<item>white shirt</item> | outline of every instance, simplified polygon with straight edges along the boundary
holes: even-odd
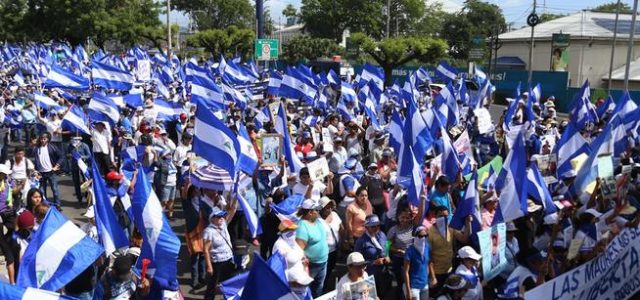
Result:
[[[34,164],[27,158],[23,158],[21,162],[17,163],[19,162],[14,161],[14,163],[12,166],[10,161],[5,162],[5,165],[10,166],[12,171],[11,177],[14,179],[19,180],[23,180],[27,178],[27,170],[34,170]],[[26,167],[25,165],[26,162]]]
[[[100,153],[109,154],[109,149],[111,139],[111,135],[108,129],[105,128],[101,133],[97,130],[92,131],[93,151],[93,152]]]
[[[341,146],[342,147],[334,147],[334,151],[329,161],[329,168],[333,173],[337,173],[339,169],[343,166],[348,157],[348,154],[345,148]]]
[[[46,121],[45,124],[47,132],[51,135],[51,142],[62,142],[62,137],[60,133],[58,131],[61,127],[62,120],[58,119],[59,120],[51,121]]]
[[[303,267],[302,260],[304,257],[304,251],[295,241],[295,232],[293,232],[289,238],[283,237],[285,236],[280,236],[274,244],[273,249],[273,253],[279,252],[285,259],[287,263],[287,269],[299,267]]]
[[[314,183],[313,188],[311,193],[311,197],[310,199],[314,200],[319,201],[322,193],[326,189],[326,185],[323,183],[319,181],[315,182]],[[308,185],[304,185],[299,182],[293,187],[293,192],[294,194],[305,195],[307,191],[308,187]]]
[[[181,144],[176,147],[173,157],[173,160],[178,167],[182,167],[182,165],[187,158],[188,158],[188,154],[191,149],[192,149],[191,145],[185,145],[181,143]]]
[[[51,161],[49,155],[48,147],[46,146],[42,146],[44,147],[39,147],[37,154],[40,161],[41,169],[37,171],[42,172],[51,172],[53,168],[52,162]]]
[[[478,272],[475,273],[468,269],[466,267],[464,264],[460,264],[456,269],[455,274],[466,275],[470,275],[477,276],[477,281],[474,286],[473,284],[470,284],[467,293],[463,296],[462,300],[483,300],[483,293],[481,281]]]
[[[339,241],[339,231],[342,221],[339,216],[335,211],[332,211],[331,214],[332,219],[330,223],[326,222],[327,221],[323,222],[327,236],[327,243],[329,247],[329,252],[331,253],[337,249],[337,245]]]

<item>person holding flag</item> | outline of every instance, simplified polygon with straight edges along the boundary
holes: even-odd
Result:
[[[232,277],[235,268],[233,262],[233,249],[227,225],[236,213],[236,201],[230,201],[229,205],[227,206],[228,210],[223,210],[217,207],[213,207],[209,217],[210,225],[203,231],[205,263],[207,276],[206,281],[207,286],[204,299],[211,300],[215,298],[218,283]]]

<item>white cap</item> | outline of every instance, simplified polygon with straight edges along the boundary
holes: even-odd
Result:
[[[360,252],[353,252],[349,254],[346,261],[347,266],[352,265],[362,265],[366,264],[366,262],[363,256]]]
[[[4,164],[0,164],[0,173],[5,173],[3,174],[9,175],[13,172],[12,171],[8,165]]]
[[[302,209],[320,209],[321,207],[315,200],[309,199],[305,199],[307,200],[304,200],[300,207]]]
[[[478,261],[483,257],[475,251],[471,246],[464,246],[458,250],[458,256],[461,258],[467,258],[472,259]]]
[[[599,218],[602,214],[596,210],[592,208],[585,210],[584,213],[588,213],[592,215],[597,218]]]
[[[309,274],[301,267],[294,267],[286,270],[286,274],[288,282],[295,282],[301,285],[306,286],[310,284],[313,280],[313,278],[309,276]]]
[[[87,210],[83,216],[87,218],[94,218],[95,216],[94,210],[94,206],[92,205],[90,206],[89,206]]]
[[[323,208],[327,206],[325,205],[328,205],[332,200],[325,196],[323,196],[322,198],[321,196],[319,203],[322,207]]]

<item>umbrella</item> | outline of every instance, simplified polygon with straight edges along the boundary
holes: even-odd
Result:
[[[195,186],[201,188],[216,190],[221,191],[228,191],[232,189],[233,185],[233,180],[229,175],[227,171],[218,167],[214,165],[207,165],[209,166],[200,167],[194,172],[190,174],[191,183]]]

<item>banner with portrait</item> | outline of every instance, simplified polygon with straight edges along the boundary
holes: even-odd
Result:
[[[482,256],[481,265],[482,263],[483,276],[484,280],[488,281],[494,278],[501,273],[503,269],[507,266],[505,251],[506,251],[506,223],[500,223],[477,233],[480,249],[480,253]]]
[[[550,70],[556,72],[567,72],[569,61],[570,59],[569,54],[570,34],[564,34],[559,33],[559,34],[552,34],[551,57],[551,61]]]

